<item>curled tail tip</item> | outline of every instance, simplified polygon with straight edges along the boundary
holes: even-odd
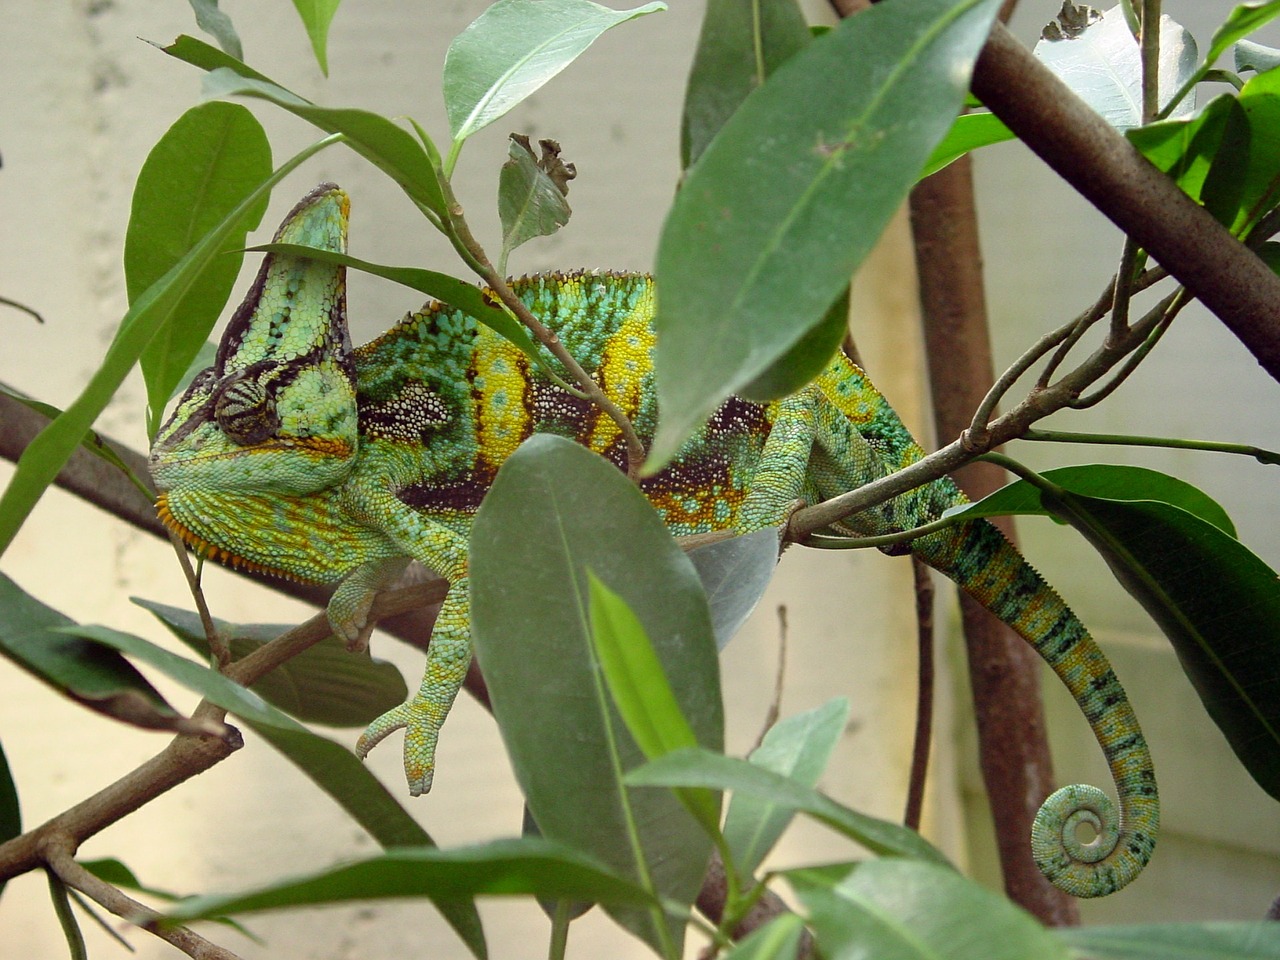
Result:
[[[1158,824],[1158,806],[1153,795],[1148,802],[1126,804],[1126,815],[1122,818],[1110,797],[1098,788],[1086,785],[1071,785],[1055,791],[1040,808],[1032,828],[1032,852],[1038,867],[1051,883],[1073,896],[1087,898],[1106,896],[1121,889],[1133,881],[1149,862],[1154,849]],[[1076,831],[1082,826],[1092,829],[1096,835],[1091,841],[1082,842]]]

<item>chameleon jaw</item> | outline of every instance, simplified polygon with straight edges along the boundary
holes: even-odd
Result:
[[[315,582],[240,556],[203,538],[191,530],[175,517],[171,510],[167,491],[158,492],[155,506],[159,518],[164,526],[199,557],[251,573],[267,575],[300,582]]]

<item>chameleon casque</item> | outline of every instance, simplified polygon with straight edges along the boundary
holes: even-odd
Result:
[[[472,517],[502,461],[533,431],[559,433],[622,465],[626,456],[614,421],[545,378],[516,347],[460,310],[432,302],[373,341],[353,351],[347,331],[344,268],[314,260],[267,254],[254,284],[222,337],[213,366],[196,376],[156,438],[150,458],[161,518],[198,553],[239,566],[336,586],[327,614],[336,632],[357,648],[368,638],[366,619],[373,597],[415,559],[449,581],[419,693],[369,726],[356,747],[361,757],[391,732],[405,728],[405,769],[412,794],[430,789],[437,735],[469,666],[468,538]],[[1151,856],[1158,826],[1158,799],[1149,751],[1128,700],[1102,652],[1074,614],[992,525],[978,520],[912,540],[910,551],[958,583],[1032,644],[1064,682],[1086,716],[1107,758],[1119,797],[1120,813],[1106,794],[1092,786],[1065,786],[1044,802],[1032,832],[1033,854],[1048,879],[1075,896],[1103,896],[1132,881]],[[857,366],[838,355],[810,386],[766,406],[731,397],[667,467],[641,486],[676,536],[725,529],[748,532],[781,522],[799,499],[813,504],[890,473],[923,455],[895,412]],[[517,293],[623,409],[647,443],[657,422],[652,366],[654,283],[644,274],[581,274],[533,276],[513,283]],[[294,208],[275,235],[277,240],[344,252],[350,203],[339,187],[322,183]],[[910,528],[932,520],[965,498],[947,477],[841,522],[846,534],[875,535]],[[1090,845],[1075,838],[1081,817],[1101,831]]]

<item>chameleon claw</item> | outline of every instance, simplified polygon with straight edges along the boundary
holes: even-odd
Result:
[[[405,774],[411,796],[419,796],[430,791],[434,772],[434,752],[438,737],[439,723],[432,720],[427,709],[411,700],[383,714],[371,723],[357,741],[355,751],[358,757],[365,759],[370,751],[389,735],[400,729],[405,729],[404,753],[403,758]]]

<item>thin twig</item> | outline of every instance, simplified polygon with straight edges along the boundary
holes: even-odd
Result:
[[[168,535],[186,579],[198,613],[215,668],[222,672],[231,660],[231,652],[226,640],[218,631],[208,608],[201,586],[200,578],[191,563],[185,545],[178,534],[169,529]]]
[[[1140,41],[1142,74],[1142,124],[1151,123],[1159,113],[1159,86],[1160,34],[1161,0],[1143,0],[1142,4]]]
[[[170,944],[196,960],[241,960],[238,956],[185,927],[159,924],[160,914],[92,874],[74,859],[75,840],[63,833],[48,836],[43,845],[44,860],[50,870],[66,885],[84,894],[107,910]]]
[[[1125,237],[1120,263],[1112,285],[1114,292],[1111,308],[1111,315],[1109,339],[1113,343],[1120,343],[1128,332],[1129,309],[1133,290],[1133,277],[1138,251],[1138,247],[1131,237]]]
[[[1165,298],[1146,315],[1156,323],[1150,333],[1128,356],[1118,372],[1104,385],[1092,393],[1073,400],[1069,405],[1074,409],[1083,409],[1093,406],[1111,394],[1133,373],[1162,337],[1178,313],[1191,300],[1186,288],[1179,287],[1174,293]]]
[[[912,568],[915,586],[918,652],[918,682],[916,720],[910,775],[903,822],[909,828],[920,831],[933,725],[935,672],[933,615],[934,587],[929,570],[919,559],[913,558]]]

